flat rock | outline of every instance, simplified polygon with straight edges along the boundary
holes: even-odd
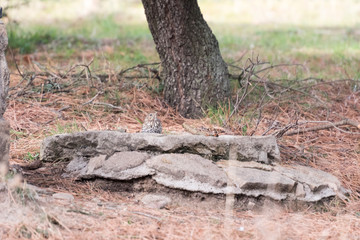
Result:
[[[146,161],[147,167],[154,169],[157,173],[152,177],[156,182],[167,187],[191,191],[195,191],[205,193],[223,193],[227,184],[227,178],[225,172],[223,171],[211,161],[200,156],[192,154],[161,154],[163,155],[156,156]]]
[[[102,155],[111,155],[115,152],[133,151],[144,152],[150,152],[156,155],[164,153],[187,153],[196,154],[211,160],[229,159],[230,155],[242,161],[257,161],[269,163],[273,160],[280,160],[280,153],[274,136],[261,136],[257,137],[241,136],[230,136],[210,137],[198,135],[167,135],[143,133],[123,133],[116,131],[89,131],[70,134],[64,134],[52,136],[45,139],[42,144],[40,151],[40,159],[43,161],[57,161],[61,160],[70,161],[77,155],[91,157]]]
[[[73,195],[69,193],[65,193],[59,192],[60,193],[55,193],[51,196],[55,199],[61,200],[65,200],[69,202],[72,202],[74,200],[74,196]]]
[[[282,175],[292,179],[297,182],[297,194],[296,199],[309,202],[313,202],[329,197],[337,195],[341,198],[346,198],[346,196],[350,194],[350,191],[344,188],[339,180],[334,176],[321,170],[299,165],[285,167],[276,165],[274,168],[274,170],[282,174]]]
[[[148,168],[145,164],[145,160],[151,157],[147,152],[127,152],[119,152],[115,153],[109,157],[105,155],[100,155],[89,159],[81,157],[78,157],[69,163],[66,169],[67,174],[64,176],[69,176],[76,177],[80,179],[88,179],[97,177],[106,178],[117,180],[127,180],[139,178],[150,175],[155,174],[155,170]]]
[[[256,199],[262,197],[280,202],[285,201],[292,201],[315,202],[335,196],[345,198],[349,193],[333,175],[308,167],[295,165],[291,166],[280,166],[276,160],[280,159],[279,150],[274,137],[250,137],[228,136],[212,137],[189,135],[133,134],[114,131],[95,131],[58,135],[46,138],[42,144],[40,157],[42,161],[55,161],[64,160],[69,161],[64,176],[74,177],[78,179],[98,179],[102,181],[109,178],[119,184],[117,189],[129,189],[164,193],[178,190],[178,194],[184,194],[185,191],[197,194],[219,196],[229,194]],[[157,207],[162,198],[148,197]],[[132,188],[131,183],[137,186]]]
[[[308,202],[315,202],[329,197],[338,196],[344,199],[351,192],[344,188],[336,177],[330,174],[320,170],[300,165],[286,166],[281,166],[277,164],[271,166],[254,162],[242,162],[230,160],[231,161],[221,161],[216,163],[225,170],[233,186],[229,186],[227,192],[237,194],[243,194],[256,197],[261,196],[265,196],[275,200],[296,200]]]
[[[171,203],[171,198],[168,197],[164,195],[150,194],[146,194],[148,195],[143,196],[141,200],[141,203],[150,208],[152,208],[161,209],[165,207],[169,204]]]
[[[273,168],[269,169],[260,169],[258,165],[252,165],[250,168],[249,164],[244,163],[232,160],[229,160],[230,164],[224,168],[230,180],[234,187],[229,186],[227,193],[242,194],[255,197],[262,196],[270,197],[275,200],[283,200],[289,197],[289,195],[295,191],[296,187],[296,182],[293,180],[273,170]]]

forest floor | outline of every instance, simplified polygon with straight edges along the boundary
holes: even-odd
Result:
[[[208,108],[201,119],[185,119],[162,100],[162,82],[155,73],[161,69],[159,65],[137,65],[159,62],[147,25],[140,21],[127,26],[119,23],[130,14],[128,10],[124,16],[111,15],[104,20],[98,16],[87,20],[80,20],[77,25],[68,24],[47,26],[35,24],[27,30],[20,25],[9,24],[9,46],[7,57],[11,72],[11,88],[8,108],[5,115],[11,126],[10,164],[27,165],[38,159],[41,141],[47,136],[80,131],[124,129],[128,132],[138,132],[147,113],[157,111],[165,133],[189,131],[183,126],[188,126],[207,135],[233,134],[238,135],[277,135],[283,164],[297,163],[323,170],[336,176],[352,193],[347,202],[332,201],[320,210],[295,211],[265,207],[257,211],[234,211],[228,217],[225,206],[213,209],[197,206],[191,207],[171,206],[165,209],[151,209],[139,203],[137,196],[106,191],[97,188],[90,182],[78,182],[60,177],[61,170],[57,164],[45,164],[36,170],[24,170],[24,181],[52,192],[71,193],[75,200],[54,199],[44,192],[37,198],[16,177],[8,182],[8,191],[0,193],[0,239],[203,239],[360,239],[360,131],[356,124],[331,126],[348,118],[352,123],[360,123],[359,39],[360,34],[353,25],[338,27],[335,22],[331,27],[287,26],[273,27],[268,25],[216,24],[209,20],[220,45],[224,57],[234,78],[231,82],[232,99],[230,103]],[[210,17],[216,7],[212,1],[205,1]],[[300,131],[315,126],[324,126],[322,130],[304,132]],[[235,78],[246,68],[241,82]],[[286,135],[292,131],[299,131],[291,135]]]

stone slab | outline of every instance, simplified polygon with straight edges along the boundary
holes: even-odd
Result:
[[[187,153],[196,154],[215,161],[222,159],[229,159],[230,155],[236,156],[237,159],[243,161],[252,161],[269,162],[280,159],[280,153],[274,136],[261,136],[257,137],[243,136],[227,136],[213,137],[197,135],[168,135],[141,133],[123,133],[115,131],[89,131],[70,134],[64,134],[52,136],[45,139],[42,144],[40,151],[40,159],[43,161],[57,161],[62,160],[69,161],[73,159],[77,154],[83,156],[111,155],[115,152],[131,151],[150,152],[154,154],[171,153]]]
[[[230,160],[231,163],[226,166],[222,165],[234,187],[228,189],[228,193],[243,194],[254,197],[263,196],[269,197],[275,200],[282,200],[286,199],[293,194],[296,188],[296,182],[289,178],[275,171],[266,169],[262,169],[251,167],[247,164],[243,164],[242,162]]]
[[[334,176],[321,170],[299,165],[294,166],[286,166],[288,167],[280,166],[275,166],[274,170],[282,174],[282,175],[292,179],[298,183],[298,187],[297,191],[301,192],[303,197],[298,196],[298,200],[309,201],[317,201],[324,198],[329,197],[336,195],[342,198],[346,198],[346,197],[350,192],[342,186],[341,182]]]
[[[313,168],[295,165],[291,166],[280,166],[275,160],[280,158],[275,138],[271,137],[247,137],[229,136],[211,137],[188,135],[133,134],[110,131],[96,131],[71,134],[56,135],[45,139],[41,148],[41,160],[46,161],[52,161],[65,160],[69,161],[64,175],[81,179],[109,179],[121,182],[126,181],[130,184],[147,179],[151,179],[160,192],[168,189],[205,194],[246,196],[252,198],[263,197],[278,201],[284,201],[293,200],[307,202],[315,202],[335,196],[345,198],[349,193],[335,176]]]
[[[70,176],[75,177],[79,179],[89,179],[98,177],[102,178],[106,178],[116,180],[129,180],[143,177],[148,176],[155,174],[154,170],[149,168],[145,164],[145,160],[151,157],[148,153],[132,152],[118,152],[109,157],[105,155],[100,155],[89,159],[79,157],[70,162],[67,167],[65,176]]]
[[[200,156],[192,154],[161,154],[163,155],[156,156],[146,161],[147,167],[154,169],[156,173],[153,178],[156,182],[167,187],[191,191],[195,191],[205,193],[224,193],[227,182],[227,178],[225,172],[223,171],[211,161]]]
[[[151,194],[147,194],[141,198],[141,203],[150,208],[161,209],[165,207],[171,203],[171,198],[168,197],[164,195]]]
[[[337,196],[344,199],[351,193],[344,188],[339,180],[335,176],[320,170],[309,167],[299,165],[283,166],[276,164],[272,166],[255,162],[242,162],[229,160],[231,161],[221,161],[216,163],[226,171],[228,177],[235,187],[229,187],[227,193],[242,194],[256,197],[261,196],[265,196],[275,200],[296,200],[308,202],[316,202],[325,198]]]

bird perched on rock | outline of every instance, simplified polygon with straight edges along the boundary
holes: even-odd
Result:
[[[143,123],[141,132],[144,133],[161,133],[162,131],[162,127],[161,122],[157,117],[157,113],[155,112],[153,113],[149,113],[146,117]]]

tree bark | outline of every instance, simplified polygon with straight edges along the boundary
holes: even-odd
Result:
[[[10,76],[9,71],[6,60],[5,53],[6,47],[7,49],[8,41],[7,34],[5,25],[0,19],[0,121],[3,117],[3,113],[4,115],[7,105],[7,99],[9,84],[9,78]]]
[[[5,25],[0,19],[0,182],[1,179],[7,171],[9,162],[9,157],[10,135],[10,124],[3,119],[3,115],[5,112],[7,105],[7,99],[9,84],[9,77],[10,77],[5,55],[5,51],[8,44],[8,40]]]
[[[229,96],[229,83],[227,66],[222,58],[216,38],[202,16],[197,0],[142,0],[149,27],[156,45],[156,48],[161,60],[165,76],[164,85],[164,99],[171,106],[176,108],[182,116],[193,118],[200,117],[203,113],[201,108],[205,108],[210,105],[215,105],[219,102],[224,102]]]

